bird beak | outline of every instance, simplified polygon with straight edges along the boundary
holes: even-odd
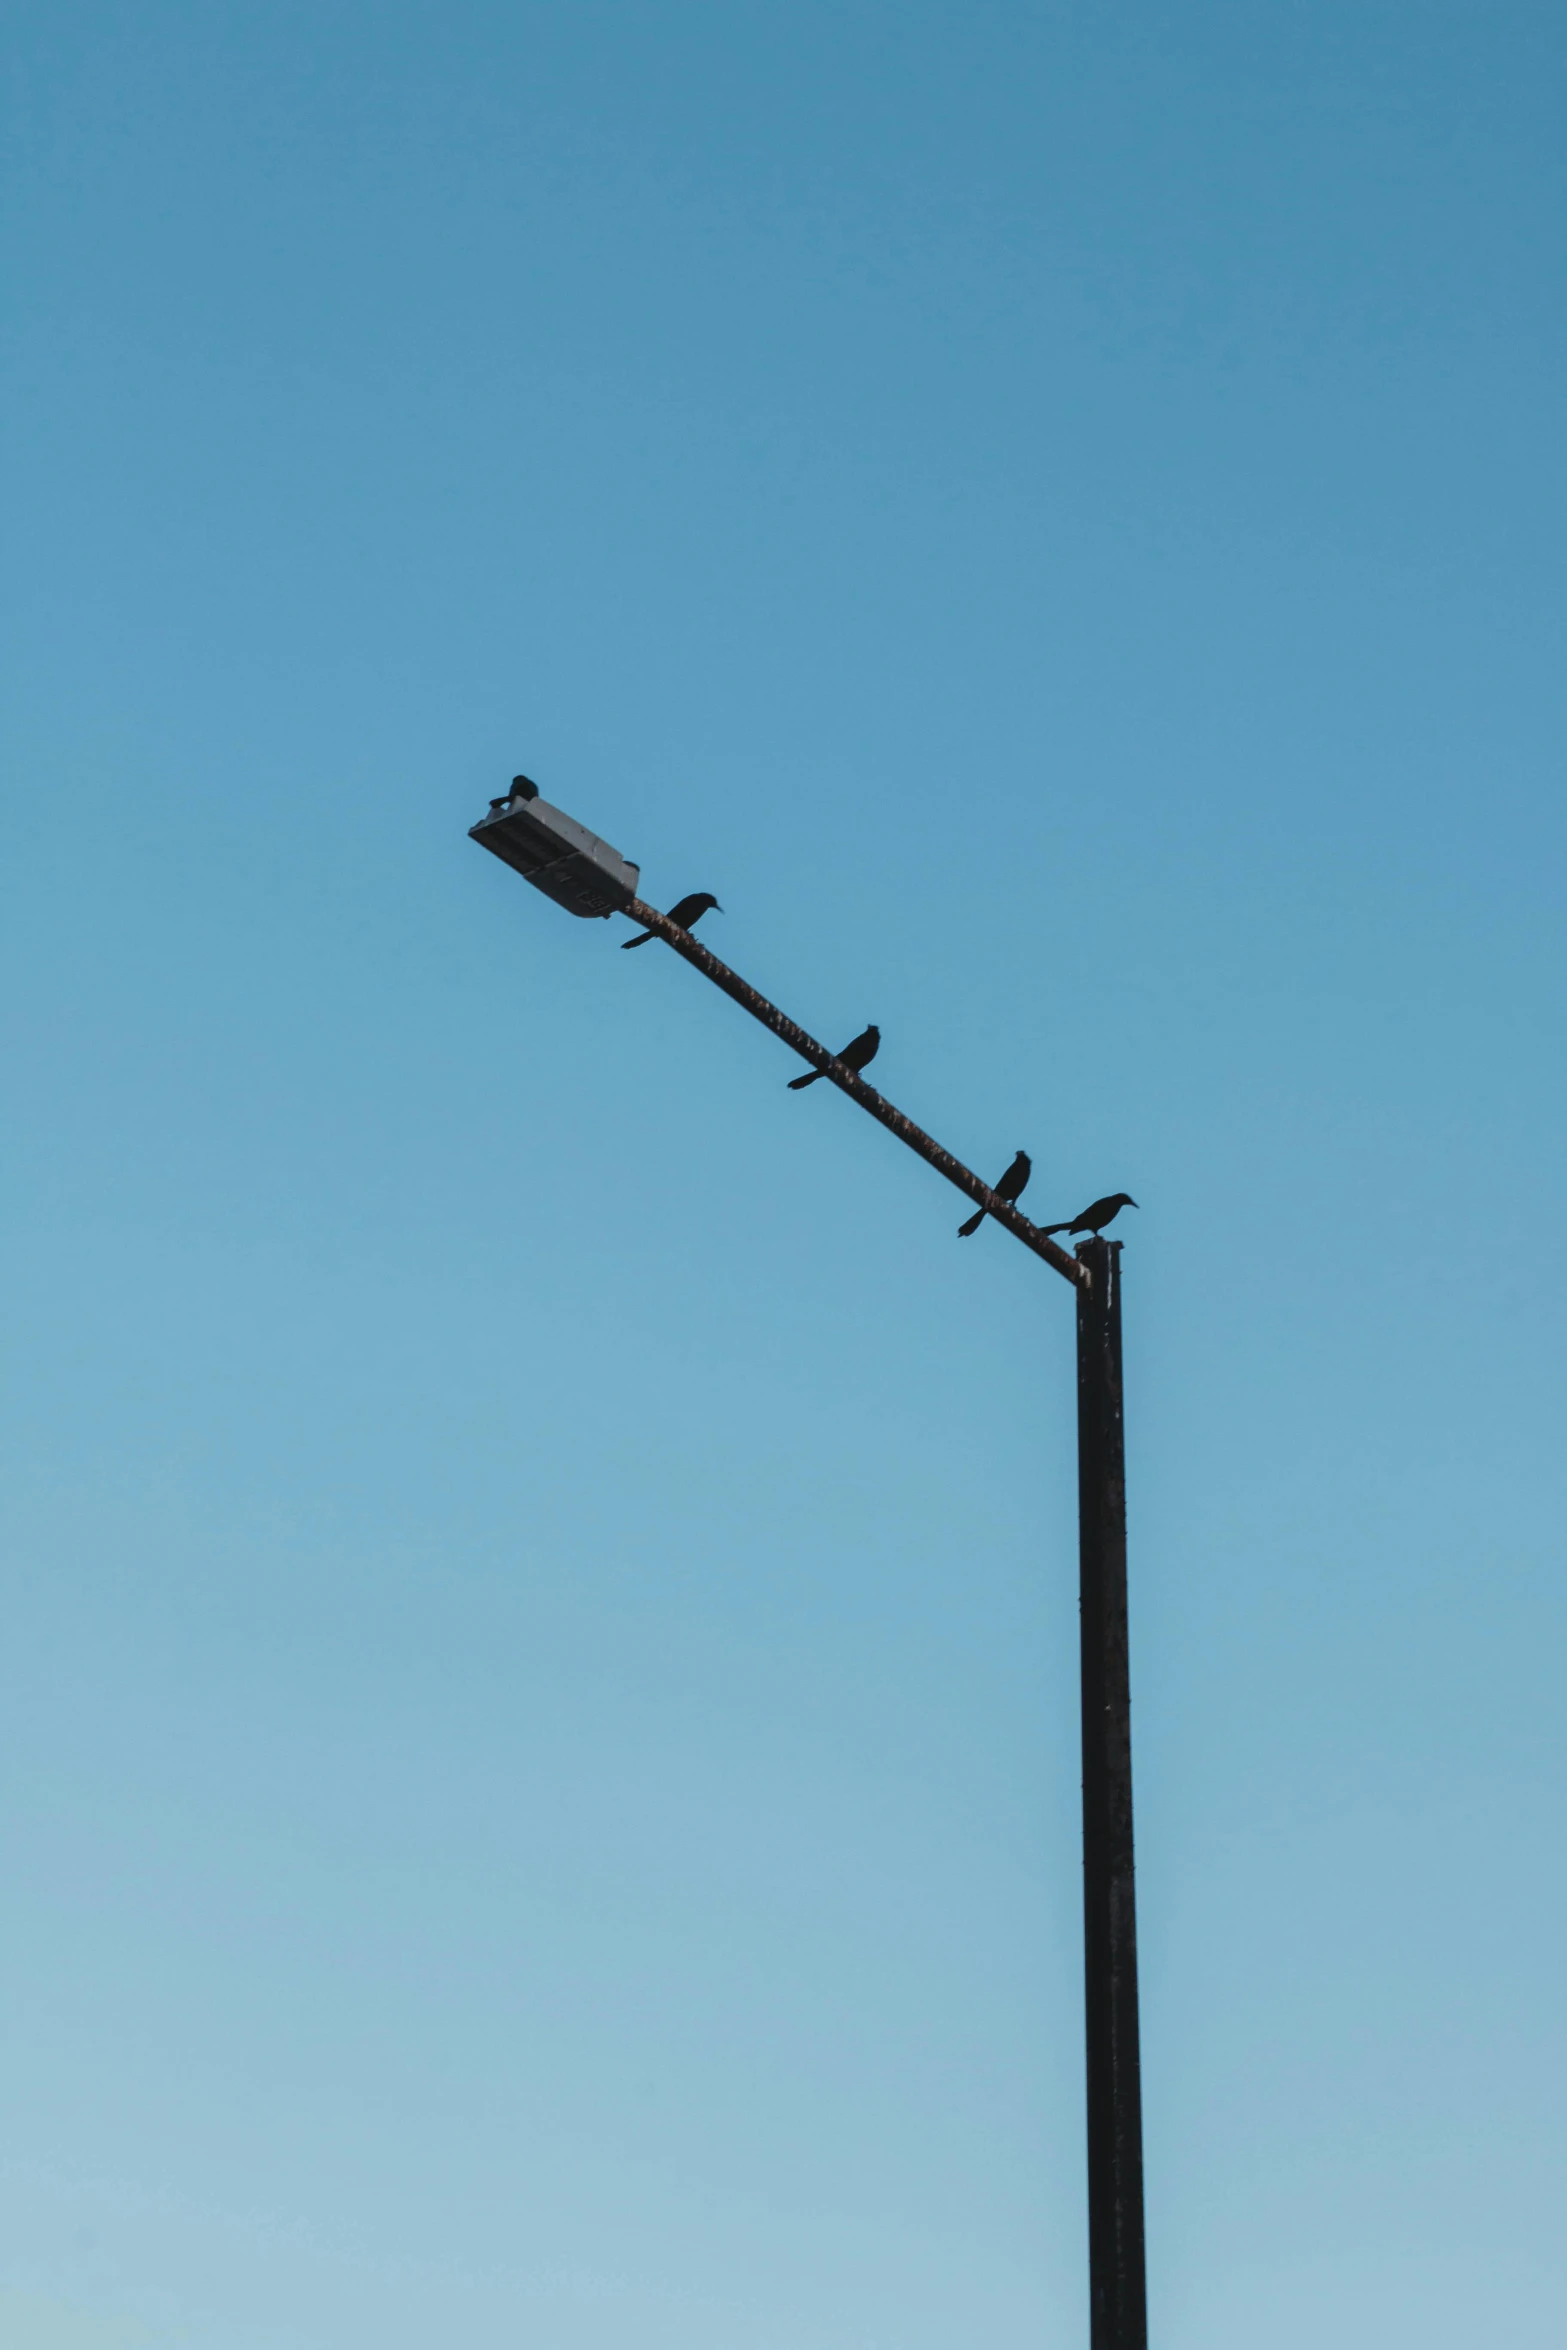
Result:
[[[1130,1205],[1136,1208],[1139,1204],[1128,1196],[1128,1198],[1125,1204]]]

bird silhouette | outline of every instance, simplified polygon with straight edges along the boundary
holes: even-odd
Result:
[[[1047,1236],[1062,1232],[1073,1234],[1091,1232],[1097,1239],[1103,1226],[1111,1222],[1123,1207],[1139,1205],[1128,1194],[1118,1193],[1097,1200],[1074,1221],[1041,1227],[1041,1231]]]
[[[690,931],[702,914],[709,910],[723,911],[712,893],[697,892],[685,896],[669,909],[667,918],[686,931]],[[622,942],[623,951],[638,946],[660,935],[656,930],[644,930],[634,938]]]
[[[1031,1160],[1025,1151],[1019,1149],[1010,1165],[993,1187],[996,1197],[1012,1204],[1020,1197],[1031,1176]],[[959,1237],[968,1237],[976,1232],[989,1211],[983,1206],[958,1228]]]
[[[870,1024],[835,1056],[836,1060],[854,1072],[862,1071],[876,1055],[880,1042],[880,1031],[876,1025]],[[815,1082],[826,1072],[813,1070],[789,1082],[789,1090],[801,1090]]]

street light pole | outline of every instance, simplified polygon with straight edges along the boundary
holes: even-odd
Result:
[[[1080,1246],[1077,1309],[1082,1785],[1083,1809],[1088,2198],[1090,2247],[1091,2350],[1147,2350],[1130,1714],[1120,1244],[1095,1237]]]
[[[947,1179],[1074,1285],[1083,1279],[1079,1264],[1066,1252],[894,1106],[706,948],[692,934],[637,897],[623,908],[629,917],[666,940],[678,954],[792,1048]]]
[[[701,944],[690,932],[636,895],[638,868],[538,798],[536,786],[518,777],[511,800],[498,800],[471,835],[574,913],[593,916],[618,910],[657,936],[1075,1287],[1077,1314],[1086,2043],[1091,2350],[1147,2350],[1130,1726],[1119,1244],[1094,1236],[1072,1256]]]

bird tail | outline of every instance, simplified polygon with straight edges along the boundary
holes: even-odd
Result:
[[[622,942],[622,952],[646,943],[659,934],[651,930],[645,930],[637,936]]]
[[[1038,1228],[1043,1236],[1049,1237],[1062,1232],[1070,1232],[1073,1228],[1070,1223],[1059,1223]]]
[[[958,1237],[968,1237],[973,1235],[978,1229],[988,1212],[986,1208],[982,1207],[958,1228]]]
[[[814,1083],[823,1073],[818,1070],[813,1070],[808,1073],[789,1082],[789,1090],[800,1090]]]

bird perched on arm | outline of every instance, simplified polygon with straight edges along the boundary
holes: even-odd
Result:
[[[723,911],[712,893],[698,892],[685,896],[669,909],[667,918],[681,928],[689,932],[703,913],[710,910]],[[661,934],[653,930],[644,930],[633,938],[622,942],[623,951],[638,946]]]
[[[1062,1232],[1073,1234],[1091,1232],[1095,1238],[1099,1237],[1102,1227],[1111,1222],[1123,1207],[1139,1205],[1128,1194],[1118,1193],[1097,1200],[1074,1221],[1041,1227],[1041,1231],[1047,1236]]]
[[[836,1060],[856,1073],[862,1071],[875,1056],[879,1048],[880,1032],[876,1025],[870,1024],[835,1056]],[[819,1070],[814,1070],[789,1082],[789,1090],[799,1090],[809,1086],[826,1072]]]
[[[996,1197],[1008,1203],[1015,1203],[1027,1185],[1031,1174],[1031,1161],[1027,1153],[1019,1149],[1010,1165],[993,1187]],[[960,1237],[967,1237],[976,1232],[989,1211],[983,1206],[958,1228]]]

